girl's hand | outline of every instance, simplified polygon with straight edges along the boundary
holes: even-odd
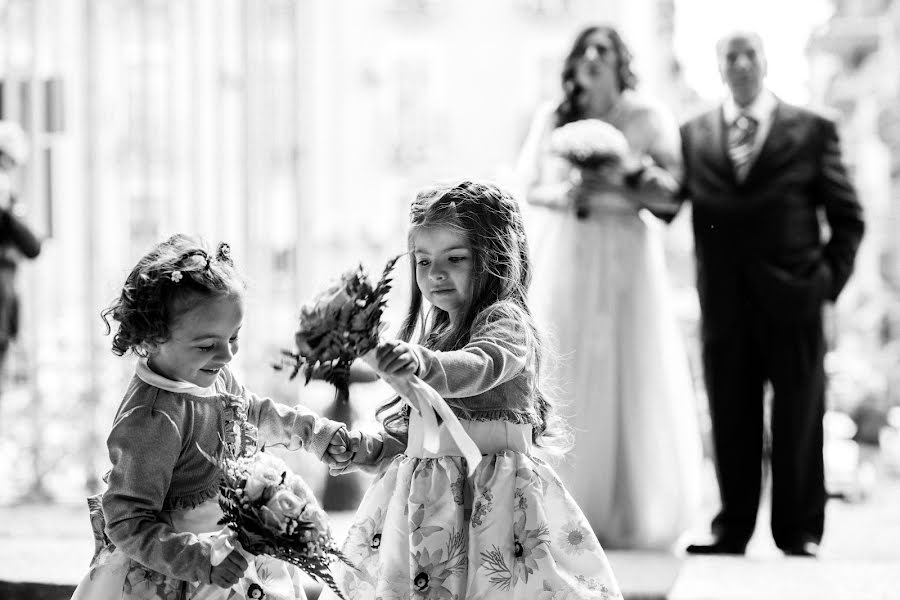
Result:
[[[329,445],[325,453],[323,460],[328,467],[329,472],[333,475],[342,473],[347,469],[353,465],[353,460],[359,450],[360,443],[362,439],[362,433],[356,430],[350,431],[343,430],[347,438],[346,442],[341,442],[346,444],[346,450],[339,452],[342,448],[338,445]]]
[[[326,451],[325,462],[330,465],[340,465],[350,462],[358,449],[360,436],[358,432],[349,432],[345,427],[341,427],[333,436]]]
[[[418,361],[415,354],[412,350],[410,344],[399,340],[391,340],[380,343],[376,349],[376,357],[379,371],[387,375],[414,375],[418,370]]]
[[[221,563],[212,567],[210,573],[210,580],[212,584],[222,588],[229,588],[238,582],[248,567],[248,561],[236,547]]]

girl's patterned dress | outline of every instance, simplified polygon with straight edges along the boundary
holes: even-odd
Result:
[[[460,421],[484,454],[472,478],[467,478],[464,458],[453,456],[454,446],[450,439],[442,439],[441,451],[432,455],[421,448],[421,422],[414,413],[410,423],[410,442],[405,454],[397,456],[374,482],[361,503],[342,551],[359,570],[338,566],[336,579],[350,599],[461,599],[610,600],[622,598],[607,559],[582,512],[551,467],[531,453],[531,426],[504,421]]]
[[[460,423],[481,451],[482,459],[471,476],[467,476],[467,465],[446,427],[442,426],[436,452],[425,450],[423,420],[417,411],[410,411],[407,447],[391,459],[387,435],[377,460],[383,468],[363,498],[342,550],[357,569],[337,565],[335,579],[350,598],[380,600],[442,599],[527,600],[622,599],[608,560],[584,515],[551,467],[533,454],[529,411],[514,413],[496,408],[498,404],[528,406],[533,364],[533,346],[521,335],[522,325],[509,318],[477,319],[469,345],[457,352],[432,352],[413,345],[419,356],[419,376],[452,404],[477,408],[471,419],[461,418]],[[334,595],[326,592],[322,598],[334,599]]]
[[[72,600],[235,600],[252,599],[275,600],[306,599],[298,571],[280,560],[264,556],[248,557],[249,566],[243,578],[234,586],[226,589],[209,584],[179,580],[144,566],[116,548],[103,531],[104,521],[98,497],[88,498],[96,546],[95,554],[88,573],[76,589]],[[222,514],[216,499],[205,502],[191,509],[170,512],[169,517],[177,531],[191,531],[201,536],[209,536],[223,528],[216,523]]]

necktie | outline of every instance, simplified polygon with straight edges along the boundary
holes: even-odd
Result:
[[[754,144],[758,127],[758,121],[751,116],[740,114],[729,129],[729,138],[728,151],[737,176],[739,181],[743,181],[749,170],[753,158]]]

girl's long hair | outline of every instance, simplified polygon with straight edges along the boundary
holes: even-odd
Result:
[[[596,25],[587,27],[576,36],[571,49],[564,61],[561,77],[561,83],[564,96],[556,111],[557,127],[584,118],[584,90],[577,81],[575,75],[577,63],[582,60],[588,47],[587,42],[590,37],[600,31],[607,35],[611,42],[617,58],[617,70],[619,90],[634,89],[637,84],[637,77],[631,67],[633,55],[618,32],[610,26]]]
[[[541,424],[534,429],[535,442],[543,446],[558,445],[549,441],[565,438],[565,427],[554,411],[554,404],[541,387],[542,338],[529,308],[527,295],[532,276],[526,233],[518,203],[511,194],[492,184],[464,181],[457,184],[433,186],[420,191],[411,206],[408,250],[412,253],[416,235],[424,229],[435,227],[448,228],[463,234],[473,254],[472,290],[471,301],[462,311],[461,317],[453,326],[447,312],[435,307],[426,312],[423,306],[423,296],[416,283],[416,262],[410,259],[411,301],[398,337],[405,341],[415,340],[429,349],[443,351],[460,349],[469,342],[474,321],[486,310],[495,309],[522,321],[532,342],[535,365],[534,392]],[[395,399],[378,410],[379,416],[384,415],[384,426],[389,432],[404,433],[408,424],[408,410],[399,408],[399,399]]]

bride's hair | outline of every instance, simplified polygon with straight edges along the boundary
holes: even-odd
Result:
[[[578,62],[582,60],[588,48],[587,42],[591,36],[598,32],[604,33],[609,37],[617,58],[617,70],[619,90],[634,89],[637,84],[637,77],[631,67],[633,55],[618,32],[613,28],[609,26],[596,25],[585,28],[576,36],[573,45],[564,62],[561,77],[561,82],[564,98],[556,110],[557,122],[557,127],[583,118],[582,99],[585,91],[576,80],[575,73]]]

